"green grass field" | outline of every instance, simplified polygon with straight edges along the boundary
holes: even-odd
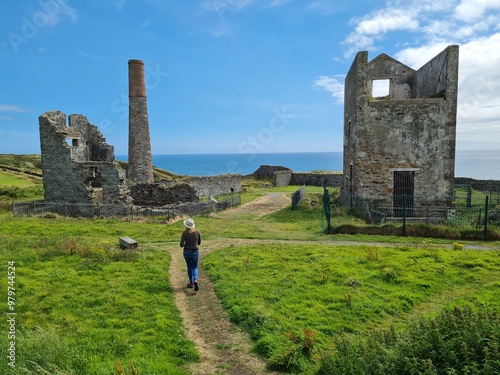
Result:
[[[435,246],[420,248],[411,246],[381,247],[370,245],[288,245],[262,245],[239,248],[232,247],[209,254],[204,261],[204,266],[232,319],[249,331],[256,342],[257,351],[276,368],[286,368],[314,373],[314,356],[333,348],[337,338],[345,334],[362,337],[373,330],[387,329],[393,325],[402,330],[412,317],[436,313],[456,305],[485,306],[498,309],[500,305],[497,294],[499,286],[500,262],[498,251],[471,251],[443,249]],[[313,338],[310,357],[302,355],[307,335]]]
[[[32,200],[43,199],[43,187],[41,178],[7,170],[1,171],[0,169],[0,203],[16,200]]]
[[[147,248],[135,253],[74,238],[66,240],[44,239],[29,241],[19,241],[2,237],[2,290],[7,291],[9,284],[15,292],[13,310],[16,314],[16,373],[111,374],[118,364],[128,366],[130,362],[144,374],[188,374],[181,366],[199,359],[193,344],[186,340],[178,313],[173,302],[168,275],[170,261],[168,253]],[[15,266],[15,277],[8,279],[6,270],[10,261]],[[9,369],[6,356],[1,356],[0,369]],[[2,334],[1,345],[8,347],[7,336]]]
[[[496,373],[500,372],[500,319],[491,312],[499,309],[500,242],[460,241],[450,239],[371,235],[325,234],[326,224],[321,201],[322,188],[308,188],[306,198],[295,212],[288,208],[262,216],[251,213],[228,216],[221,215],[196,217],[197,226],[202,229],[204,240],[240,238],[268,241],[242,247],[222,246],[205,257],[202,265],[231,319],[252,336],[255,350],[272,368],[299,374],[421,374]],[[54,216],[38,217],[13,217],[10,212],[0,215],[0,287],[4,292],[2,332],[0,346],[7,351],[12,341],[8,334],[15,334],[15,368],[10,368],[8,355],[0,356],[0,374],[146,374],[188,374],[189,365],[199,360],[194,344],[188,340],[173,297],[168,274],[170,258],[167,248],[178,241],[183,223],[142,219],[83,219]],[[273,188],[267,184],[245,181],[244,203],[265,195],[280,192],[290,195],[299,187]],[[364,222],[335,208],[331,226],[363,226]],[[460,365],[428,365],[431,352],[454,353]],[[132,253],[119,250],[118,238],[129,235],[140,243],[140,251]],[[382,362],[405,363],[410,370],[392,369]],[[461,309],[454,315],[446,312],[456,307],[473,309],[473,314]],[[15,188],[42,188],[35,181]],[[436,323],[447,329],[447,333],[437,332]],[[15,311],[14,326],[7,319]],[[484,326],[493,336],[483,332]]]
[[[33,182],[16,176],[12,174],[3,172],[0,172],[0,186],[12,186],[23,187],[33,185]]]

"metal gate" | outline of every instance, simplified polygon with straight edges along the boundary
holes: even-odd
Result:
[[[414,198],[414,171],[394,171],[394,185],[393,196],[394,216],[397,217],[402,217],[404,214],[403,210],[406,208],[406,216],[413,216]]]

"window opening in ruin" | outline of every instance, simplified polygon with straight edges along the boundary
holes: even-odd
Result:
[[[390,79],[379,79],[377,80],[373,80],[372,83],[372,96],[373,98],[377,98],[389,96],[390,92]]]
[[[79,145],[79,139],[77,138],[66,138],[66,141],[69,146],[76,147]]]
[[[94,168],[91,168],[91,174],[92,174],[90,182],[91,187],[95,188],[99,188],[102,187],[101,173],[100,168],[96,167],[92,167]]]
[[[406,216],[409,217],[413,216],[414,200],[414,171],[395,171],[394,174],[393,205],[394,207],[394,216],[399,217],[403,217],[405,208],[406,208]]]

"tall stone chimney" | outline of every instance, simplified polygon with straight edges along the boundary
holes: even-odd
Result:
[[[128,171],[127,178],[135,183],[150,183],[154,181],[148,117],[145,77],[144,70],[144,63],[140,60],[128,60],[129,86],[129,135],[128,158]]]

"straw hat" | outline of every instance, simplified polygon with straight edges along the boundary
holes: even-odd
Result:
[[[190,229],[195,228],[195,223],[193,219],[189,218],[184,221],[184,225],[185,227]]]

